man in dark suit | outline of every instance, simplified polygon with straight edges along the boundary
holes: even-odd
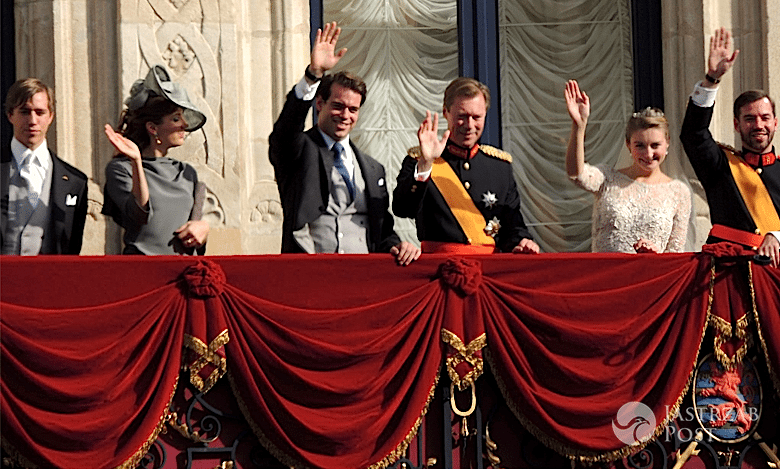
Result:
[[[80,254],[87,209],[87,178],[85,174],[60,159],[47,148],[46,134],[53,119],[53,93],[49,87],[35,77],[16,81],[9,90],[5,105],[5,112],[14,130],[14,139],[2,147],[0,166],[0,242],[2,254],[17,255],[60,254]]]
[[[774,267],[780,265],[780,169],[772,142],[778,123],[774,101],[762,90],[744,91],[733,104],[734,130],[740,134],[741,150],[717,143],[709,130],[719,81],[735,63],[739,51],[734,49],[730,32],[720,27],[711,38],[705,79],[697,83],[689,100],[681,130],[681,140],[685,151],[706,193],[712,226],[707,242],[730,241],[753,248],[761,255],[767,256]]]
[[[366,98],[366,85],[360,78],[348,72],[325,75],[341,58],[347,50],[334,51],[340,31],[335,22],[319,30],[311,54],[311,60],[304,77],[289,94],[269,140],[269,156],[275,172],[284,213],[282,247],[282,253],[353,253],[390,252],[399,264],[407,265],[419,257],[421,251],[414,244],[400,241],[393,229],[393,219],[389,211],[389,197],[383,165],[359,150],[350,142],[349,135],[358,119],[360,109]],[[315,97],[318,124],[304,133],[304,121]]]

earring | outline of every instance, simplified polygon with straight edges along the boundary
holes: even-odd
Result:
[[[155,143],[158,145],[161,145],[162,143],[162,142],[159,138],[157,134],[154,134],[155,139]]]

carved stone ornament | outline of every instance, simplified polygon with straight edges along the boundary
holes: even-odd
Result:
[[[168,68],[178,75],[183,75],[191,66],[194,63],[196,55],[187,42],[179,35],[169,42],[166,49],[163,54],[163,59],[167,61]]]

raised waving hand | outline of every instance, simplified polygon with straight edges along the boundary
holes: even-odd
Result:
[[[722,27],[715,31],[714,35],[710,39],[708,61],[708,75],[714,79],[718,79],[730,70],[739,54],[739,50],[733,50],[733,40],[731,32]]]
[[[576,80],[569,80],[566,84],[564,93],[568,112],[572,120],[572,128],[567,148],[566,159],[566,168],[567,174],[571,177],[576,177],[583,171],[585,159],[584,146],[585,130],[590,112],[590,104],[589,97],[580,89]]]
[[[439,157],[443,152],[450,134],[449,130],[445,131],[441,139],[438,136],[438,113],[433,113],[429,110],[426,110],[426,117],[421,124],[417,134],[422,156],[418,162],[418,172],[425,172],[431,169],[435,159]]]
[[[337,64],[347,51],[346,47],[336,52],[336,45],[342,29],[334,22],[324,24],[323,29],[318,29],[312,50],[309,71],[317,77],[321,77],[325,72],[331,69]]]
[[[570,80],[566,83],[565,90],[565,98],[568,112],[573,122],[579,126],[586,126],[590,111],[590,104],[589,97],[580,89],[576,80]]]

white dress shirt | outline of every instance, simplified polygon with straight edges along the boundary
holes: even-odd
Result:
[[[20,142],[14,137],[11,143],[11,149],[19,172],[22,177],[27,180],[30,187],[30,191],[35,192],[36,198],[42,192],[42,188],[46,173],[51,163],[51,156],[45,139],[35,150],[31,150]],[[24,164],[29,157],[29,165]]]

